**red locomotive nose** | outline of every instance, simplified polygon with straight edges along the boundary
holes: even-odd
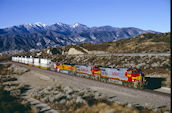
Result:
[[[92,75],[100,75],[100,66],[98,65],[94,65],[96,66],[92,66],[91,69]]]

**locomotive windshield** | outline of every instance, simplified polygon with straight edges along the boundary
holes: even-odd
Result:
[[[126,73],[130,74],[133,72],[131,71],[129,71]]]
[[[138,73],[139,72],[135,70],[131,72],[133,73],[134,74]]]
[[[100,69],[101,66],[97,65],[99,66],[95,66],[92,68],[96,69]]]
[[[94,67],[94,69],[99,69],[99,67]]]
[[[133,74],[142,73],[141,70],[137,70],[135,69],[133,70],[127,71],[128,74]]]
[[[142,73],[142,71],[140,70],[136,70],[132,71],[133,74]]]
[[[142,72],[139,68],[138,73],[142,73]]]

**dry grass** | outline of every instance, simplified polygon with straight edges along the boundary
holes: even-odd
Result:
[[[113,43],[112,42],[112,47],[108,49],[108,51],[113,52],[117,52],[117,53],[119,52],[124,53],[129,52],[133,53],[140,52],[169,52],[170,50],[170,33],[155,34],[147,33],[148,34],[143,34],[138,36],[134,38],[126,39],[117,41]]]
[[[87,101],[87,103],[83,105],[79,105],[75,103],[74,104],[69,106],[63,105],[58,105],[58,103],[53,106],[50,103],[49,105],[53,107],[55,109],[59,110],[60,113],[104,113],[108,112],[107,113],[111,111],[113,113],[113,112],[117,113],[115,112],[120,113],[139,113],[143,111],[143,112],[147,111],[147,113],[151,113],[149,112],[152,111],[145,108],[141,110],[138,109],[133,107],[126,107],[126,106],[115,103],[105,102],[96,102],[90,105]]]
[[[134,53],[151,52],[170,52],[170,33],[164,33],[158,34],[146,33],[148,34],[143,34],[133,38],[119,40],[114,42],[106,42],[98,44],[87,43],[76,45],[70,45],[66,46],[64,50],[67,51],[72,47],[76,48],[76,49],[81,51],[85,53],[85,51],[81,48],[84,48],[88,50],[89,51],[103,51],[111,53]]]
[[[140,111],[135,108],[128,108],[121,105],[115,104],[116,103],[110,104],[109,105],[105,103],[99,103],[97,104],[96,104],[92,106],[86,105],[78,109],[77,109],[75,113],[104,113],[112,111],[110,112],[114,113],[112,112],[123,113],[140,113],[138,112]]]
[[[10,69],[8,68],[12,65],[10,64],[0,64],[0,75],[8,75],[12,74],[12,69]]]

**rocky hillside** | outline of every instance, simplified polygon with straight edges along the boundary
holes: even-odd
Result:
[[[156,33],[158,32],[142,30],[137,28],[132,27],[124,28],[118,28],[109,26],[93,27],[86,27],[88,26],[82,24],[76,23],[72,25],[69,25],[61,23],[56,23],[48,26],[44,24],[38,23],[34,23],[36,24],[25,24],[2,29],[0,29],[0,52],[7,51],[11,53],[15,53],[19,51],[26,51],[38,49],[39,50],[44,48],[60,46],[65,46],[69,44],[73,44],[86,43],[90,42],[92,43],[96,43],[109,42],[122,39],[129,38],[136,36],[140,34],[141,34],[149,32]]]
[[[76,45],[69,45],[65,47],[64,51],[66,51],[66,52],[72,47],[77,49],[78,50],[83,51],[82,48],[84,48],[88,50],[89,51],[102,51],[110,53],[151,53],[149,52],[157,53],[170,52],[170,33],[152,34],[154,33],[145,33],[147,34],[142,34],[132,38],[124,39],[113,42],[106,42],[98,44],[87,43]]]

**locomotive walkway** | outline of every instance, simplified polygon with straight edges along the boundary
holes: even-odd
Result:
[[[72,76],[64,74],[51,71],[28,66],[27,65],[15,63],[17,65],[25,67],[31,70],[44,76],[50,77],[51,78],[60,83],[64,85],[81,88],[90,88],[106,95],[111,99],[118,100],[116,101],[127,102],[142,105],[152,106],[159,107],[168,106],[166,107],[170,108],[171,98],[170,94],[159,93],[157,92],[144,90],[140,90],[132,88],[121,86],[120,85],[108,84],[103,82],[87,79],[74,76]]]

